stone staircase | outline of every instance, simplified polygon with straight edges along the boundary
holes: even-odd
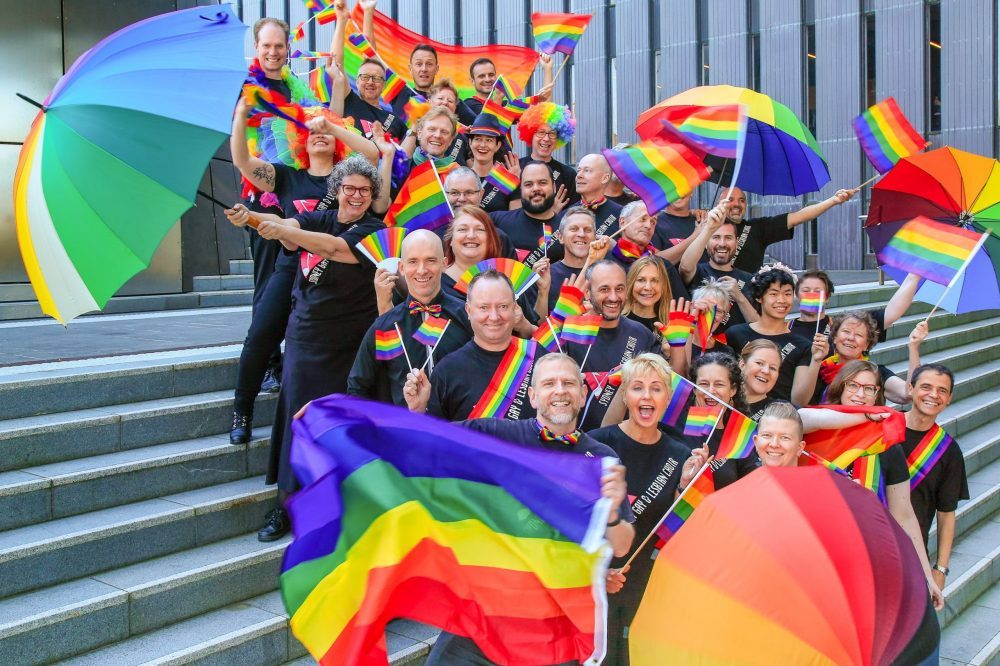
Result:
[[[239,346],[229,346],[0,369],[0,663],[21,665],[59,662],[89,664],[252,664],[313,663],[290,633],[276,585],[286,541],[261,545],[254,535],[276,495],[262,484],[275,396],[260,396],[256,407],[255,438],[245,446],[231,446],[226,436]],[[965,455],[973,499],[961,505],[948,585],[942,658],[950,664],[992,664],[1000,651],[1000,400],[1000,313],[934,314],[924,359],[946,362],[957,374],[954,403],[945,414],[944,426],[959,440]],[[420,663],[434,641],[438,630],[409,621],[394,621],[386,634],[393,664]],[[918,304],[894,326],[874,357],[899,373],[906,372],[906,336],[928,307]],[[841,288],[831,305],[836,309],[885,303],[894,288],[868,285]],[[243,289],[238,271],[224,282],[234,294]],[[226,290],[221,280],[204,282],[211,291]]]

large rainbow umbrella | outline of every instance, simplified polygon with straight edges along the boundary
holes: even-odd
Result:
[[[628,636],[632,666],[659,664],[919,664],[934,651],[940,635],[921,566],[910,539],[872,492],[821,467],[761,468],[739,482],[708,496],[678,533],[660,552]]]
[[[636,125],[637,132],[643,140],[660,135],[662,131],[661,121],[677,123],[699,108],[742,105],[748,119],[741,167],[735,185],[746,191],[764,195],[782,195],[795,196],[820,190],[830,179],[827,163],[813,135],[788,107],[775,101],[768,96],[749,89],[725,85],[714,85],[691,88],[660,102],[641,114]],[[709,155],[705,163],[714,170],[710,180],[728,184],[734,170],[734,161]]]
[[[147,267],[158,244],[176,221],[193,203],[205,166],[230,132],[233,107],[246,73],[243,26],[228,4],[173,12],[141,21],[116,32],[82,55],[60,80],[42,105],[21,151],[14,182],[16,230],[24,264],[43,312],[64,323],[83,313],[99,309],[132,276]]]

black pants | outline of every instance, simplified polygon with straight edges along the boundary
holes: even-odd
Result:
[[[258,305],[263,295],[270,277],[275,273],[275,265],[282,251],[279,241],[263,239],[252,227],[246,227],[250,237],[250,250],[253,261],[254,289],[252,304],[252,312],[256,312]],[[280,378],[281,364],[280,340],[270,355],[268,364],[275,372]],[[251,210],[280,214],[280,209],[267,209],[251,206]]]
[[[247,413],[251,410],[264,376],[269,365],[275,366],[273,356],[277,351],[280,366],[280,345],[284,337],[291,308],[291,292],[296,273],[285,270],[276,270],[269,276],[255,304],[251,322],[241,354],[237,374],[234,409],[241,413]]]

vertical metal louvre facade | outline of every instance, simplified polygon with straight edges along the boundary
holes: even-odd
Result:
[[[592,21],[556,88],[554,101],[573,107],[578,123],[576,140],[557,155],[567,162],[618,142],[635,142],[634,123],[639,114],[654,103],[702,82],[759,88],[806,120],[809,101],[807,58],[814,60],[816,137],[829,165],[832,181],[820,192],[801,197],[750,197],[754,214],[773,214],[828,197],[839,188],[855,186],[872,174],[854,137],[850,121],[866,107],[866,17],[873,16],[875,45],[875,100],[893,95],[915,127],[937,146],[948,145],[993,157],[999,141],[997,125],[997,9],[994,0],[382,0],[378,7],[407,27],[437,40],[469,46],[496,43],[531,45],[530,15],[533,11],[591,13]],[[814,243],[805,225],[797,230],[795,239],[772,247],[771,255],[797,268],[811,263],[827,269],[855,269],[867,267],[860,219],[867,199],[858,198],[825,214],[816,226]],[[248,24],[265,13],[288,19],[292,25],[306,16],[301,0],[252,0],[237,3]],[[938,49],[940,100],[931,100],[931,49]],[[315,49],[327,50],[333,24],[316,29]],[[930,45],[930,5],[939,18],[940,41]],[[704,206],[716,188],[703,187],[698,200]],[[808,55],[806,25],[814,34],[814,54]],[[932,132],[930,114],[938,114],[941,130]],[[531,85],[537,91],[542,77],[537,73]],[[299,62],[294,69],[304,72],[308,65]],[[807,257],[812,245],[819,254]]]

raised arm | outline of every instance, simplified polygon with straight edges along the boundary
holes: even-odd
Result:
[[[372,141],[340,125],[335,124],[322,117],[317,117],[308,121],[307,126],[311,131],[321,132],[333,135],[335,139],[343,143],[353,151],[361,154],[365,157],[374,165],[378,164],[379,150]]]
[[[376,47],[374,21],[374,14],[377,2],[374,0],[359,0],[358,4],[363,8],[363,22],[362,31],[365,37],[366,37],[374,50]]]
[[[884,326],[886,330],[902,317],[911,306],[920,283],[920,277],[914,274],[907,274],[906,278],[902,282],[885,307],[884,322]]]
[[[331,42],[330,49],[331,57],[327,59],[326,65],[328,69],[334,64],[339,65],[342,69],[344,65],[344,48],[347,25],[349,21],[349,13],[346,7],[346,0],[335,0],[334,5],[337,19],[333,36]]]
[[[846,413],[820,407],[802,407],[797,410],[802,419],[805,433],[821,430],[837,430],[860,425],[868,421],[882,421],[891,416],[889,412],[871,414],[867,413]]]
[[[792,403],[798,405],[809,405],[815,391],[819,370],[829,351],[829,340],[825,333],[820,332],[815,335],[811,349],[811,358],[809,366],[799,366],[795,368],[791,398]]]
[[[381,183],[379,198],[372,202],[372,210],[380,215],[387,212],[392,203],[391,192],[391,184],[393,164],[395,158],[396,146],[390,139],[385,136],[383,126],[379,123],[374,123],[372,133],[372,139],[380,154],[380,161],[378,165],[379,176]]]
[[[788,214],[787,221],[788,228],[791,229],[805,222],[816,218],[827,211],[834,206],[838,205],[847,201],[859,190],[856,189],[840,189],[831,197],[823,201],[804,207],[797,211]]]
[[[275,170],[273,165],[250,154],[246,141],[247,123],[248,114],[250,109],[242,95],[237,104],[234,114],[230,145],[233,163],[247,180],[258,189],[265,192],[273,192],[275,185]]]

